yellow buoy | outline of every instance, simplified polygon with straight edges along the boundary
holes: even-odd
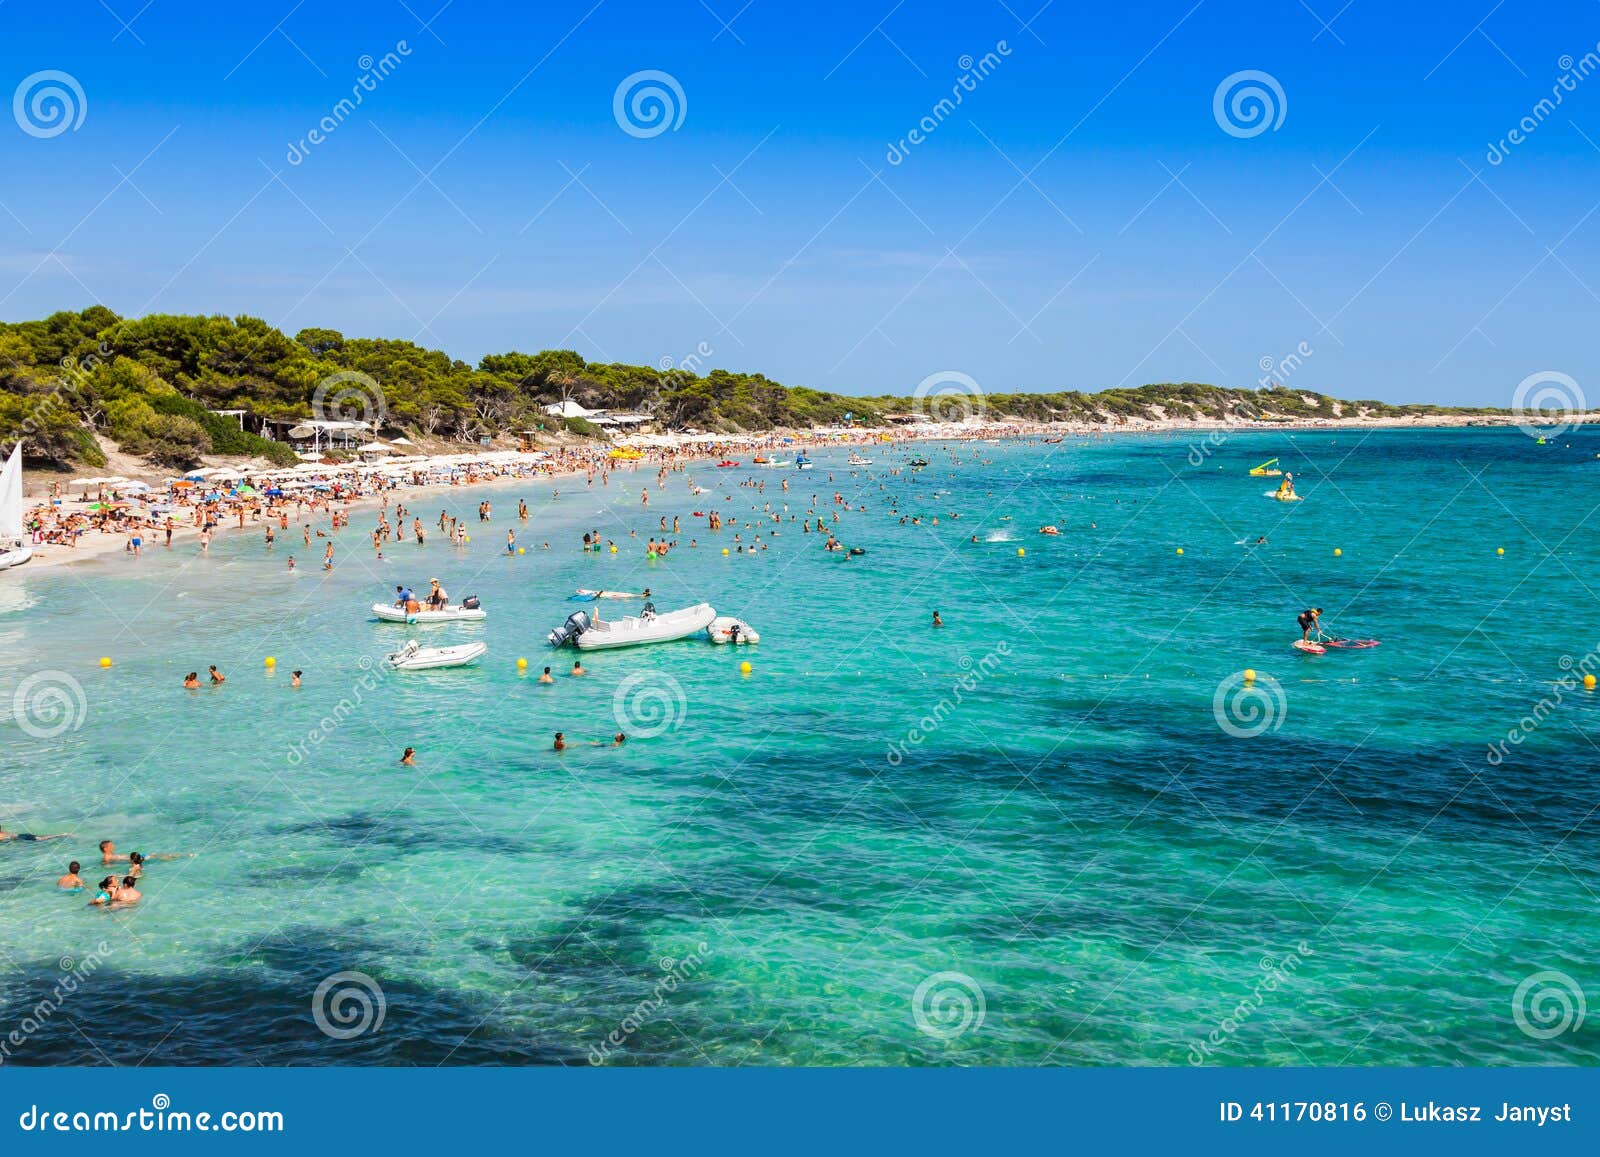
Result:
[[[1019,547],[1017,550],[1017,556],[1021,557],[1025,556],[1025,549]]]
[[[1175,550],[1178,555],[1184,555],[1184,549],[1180,547]]]
[[[516,553],[519,555],[525,555],[526,551],[524,547],[518,547]]]
[[[1342,556],[1342,548],[1334,548],[1333,553],[1334,557],[1338,557]]]
[[[750,662],[746,661],[741,663],[740,668],[741,673],[748,676],[752,671],[752,666]]]
[[[470,543],[471,540],[470,535],[463,535],[463,543]]]
[[[1497,555],[1504,555],[1505,551],[1503,547],[1499,547],[1501,548],[1497,548]]]
[[[1246,682],[1252,682],[1256,679],[1257,675],[1256,671],[1253,669],[1244,669],[1243,676]]]
[[[99,665],[103,668],[108,668],[112,666],[112,660],[108,657],[102,657],[99,662]]]
[[[526,659],[527,658],[519,657],[516,662],[517,670],[526,670],[528,663]]]
[[[721,552],[723,556],[728,556],[729,552],[728,548],[722,548]]]
[[[1596,687],[1597,680],[1595,674],[1585,674],[1583,678],[1583,684],[1586,689],[1592,690]]]
[[[618,547],[614,544],[609,547],[610,553],[618,553]]]
[[[267,656],[264,660],[264,666],[269,669],[275,668],[276,660],[274,656]]]

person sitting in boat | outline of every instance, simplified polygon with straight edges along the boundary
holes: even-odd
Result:
[[[426,601],[429,610],[444,610],[448,604],[447,594],[437,578],[430,578],[430,589]]]
[[[1281,500],[1287,500],[1297,497],[1295,493],[1292,473],[1285,473],[1277,492],[1277,497]]]
[[[1297,623],[1302,627],[1302,641],[1307,641],[1312,630],[1317,630],[1320,636],[1320,620],[1321,608],[1309,608],[1300,613],[1297,618]]]

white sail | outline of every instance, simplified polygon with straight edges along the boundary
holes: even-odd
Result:
[[[33,553],[33,548],[24,544],[21,445],[20,441],[0,471],[0,571],[28,562]]]
[[[23,492],[21,446],[19,441],[0,473],[0,546],[9,546],[23,538]]]

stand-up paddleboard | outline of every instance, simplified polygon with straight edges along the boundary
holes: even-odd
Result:
[[[1369,649],[1380,645],[1380,641],[1375,639],[1322,638],[1318,641],[1326,648],[1353,649]]]
[[[1293,646],[1297,649],[1305,653],[1319,655],[1325,653],[1325,647],[1317,642],[1306,640],[1295,640]]]

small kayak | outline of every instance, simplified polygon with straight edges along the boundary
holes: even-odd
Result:
[[[1317,642],[1306,640],[1297,640],[1292,645],[1297,649],[1305,653],[1319,655],[1325,653],[1325,647]]]

